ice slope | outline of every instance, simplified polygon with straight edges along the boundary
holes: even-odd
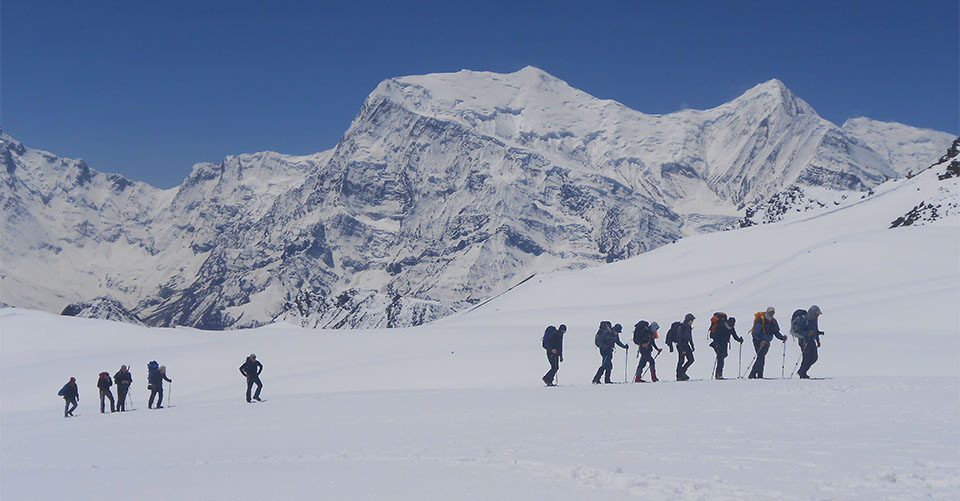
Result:
[[[11,499],[96,498],[123,492],[141,499],[262,499],[371,498],[630,499],[954,499],[960,490],[960,384],[957,305],[960,301],[960,237],[957,214],[924,225],[887,230],[888,223],[929,196],[957,193],[957,178],[938,181],[934,168],[913,178],[884,184],[870,197],[807,218],[690,238],[623,262],[579,271],[538,276],[474,310],[413,329],[338,331],[307,330],[281,324],[252,330],[225,332],[149,328],[7,308],[0,311],[0,497]],[[690,373],[697,380],[710,374],[712,358],[706,342],[707,315],[720,308],[739,318],[742,335],[753,312],[774,304],[780,317],[815,302],[824,309],[821,360],[810,373],[828,380],[672,382],[672,354],[659,356],[661,384],[593,386],[588,383],[599,361],[591,339],[598,320],[609,319],[629,326],[641,317],[665,324],[691,310],[696,316],[697,361]],[[135,412],[100,416],[95,408],[94,379],[101,370],[115,371],[122,362],[133,366]],[[543,388],[538,380],[547,367],[539,343],[544,324],[569,324],[559,388]],[[144,364],[152,358],[165,363],[175,386],[167,392],[175,407],[160,411],[144,409]],[[264,404],[243,403],[243,381],[237,369],[251,350],[264,362]],[[64,421],[56,391],[70,375],[81,384],[80,417]],[[768,357],[766,376],[779,378],[782,353],[776,345]],[[785,348],[788,375],[799,351],[792,341]],[[617,351],[614,374],[623,377],[623,351]],[[736,373],[738,352],[734,348],[726,374]]]

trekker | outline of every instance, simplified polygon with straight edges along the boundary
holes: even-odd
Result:
[[[563,361],[563,337],[567,329],[566,325],[562,324],[557,328],[551,325],[547,328],[543,338],[542,345],[546,352],[546,356],[550,366],[550,370],[544,375],[542,379],[547,386],[555,386],[554,380],[559,368],[559,363]]]
[[[738,342],[742,344],[744,340],[735,332],[735,317],[729,317],[728,319],[726,314],[718,311],[711,320],[711,327],[710,338],[712,338],[710,345],[715,351],[716,355],[716,362],[715,379],[723,379],[723,372],[725,359],[728,354],[728,350],[731,336]]]
[[[152,361],[148,366],[148,388],[151,392],[148,402],[148,408],[153,408],[154,397],[158,397],[157,402],[156,409],[162,409],[163,395],[163,381],[172,382],[166,375],[166,366],[156,366],[156,361]]]
[[[617,345],[625,349],[630,348],[619,340],[619,334],[622,330],[622,326],[617,324],[611,328],[609,321],[603,321],[595,338],[595,344],[599,349],[602,359],[602,363],[592,381],[595,384],[600,384],[601,375],[604,375],[604,383],[611,384],[611,374],[613,367],[613,353]]]
[[[763,379],[763,374],[765,357],[770,348],[770,344],[775,337],[785,343],[788,338],[780,333],[779,325],[774,317],[775,313],[774,307],[770,306],[763,312],[759,312],[755,314],[755,320],[751,332],[756,353],[756,359],[749,376],[750,379]]]
[[[678,329],[676,342],[678,354],[678,359],[676,375],[677,381],[686,381],[690,379],[686,372],[694,362],[694,358],[693,353],[695,348],[692,333],[692,327],[695,316],[690,313],[685,315],[683,323]]]
[[[808,371],[811,367],[818,359],[818,350],[821,345],[820,337],[823,333],[818,326],[818,318],[822,313],[818,305],[813,305],[807,310],[806,314],[798,317],[798,341],[802,354],[802,362],[798,374],[801,379],[809,379]]]
[[[259,376],[263,369],[262,365],[256,358],[256,354],[250,354],[246,359],[245,363],[240,366],[239,371],[245,376],[247,381],[246,398],[247,403],[251,403],[251,390],[253,385],[256,384],[257,388],[253,397],[256,401],[261,401],[260,394],[262,386]]]
[[[58,395],[64,398],[65,402],[64,415],[65,418],[69,417],[73,417],[73,412],[77,407],[79,400],[78,388],[75,377],[71,377],[69,381],[59,390]]]
[[[651,351],[656,350],[658,354],[662,351],[656,344],[656,339],[658,335],[659,324],[656,322],[648,323],[642,320],[635,325],[634,338],[634,342],[638,347],[638,352],[640,359],[635,375],[635,382],[645,382],[642,378],[644,369],[648,363],[651,371],[651,381],[655,382],[659,381],[656,374],[655,361]]]
[[[117,409],[120,413],[126,411],[125,405],[130,385],[132,384],[132,375],[129,371],[126,365],[122,365],[119,371],[114,376],[114,381],[117,386]]]
[[[99,390],[100,406],[100,412],[105,414],[105,398],[109,399],[110,403],[110,409],[111,413],[115,412],[115,402],[114,397],[110,388],[113,384],[113,382],[108,372],[101,372],[99,375],[97,386]]]

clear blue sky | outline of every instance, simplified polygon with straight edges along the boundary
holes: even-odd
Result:
[[[777,77],[824,116],[838,124],[851,117],[861,116],[960,133],[958,1],[789,1],[459,2],[382,2],[191,1],[186,2],[2,0],[0,12],[0,126],[29,146],[87,160],[89,166],[167,188],[179,184],[196,161],[218,161],[229,154],[267,150],[301,155],[334,147],[369,92],[383,79],[395,76],[470,69],[508,72],[535,65],[595,96],[614,99],[645,113],[667,113],[684,107],[709,108],[730,100],[757,83]]]

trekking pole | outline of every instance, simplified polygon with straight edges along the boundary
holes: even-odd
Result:
[[[740,341],[740,356],[737,357],[737,374],[739,374],[743,372],[743,341]]]
[[[797,370],[802,359],[805,354],[806,349],[805,345],[801,350],[800,356],[797,361],[793,370],[790,377],[792,379]]]
[[[625,351],[624,373],[624,383],[627,383],[628,379],[628,366],[627,368],[628,362],[628,354],[629,350],[628,347]]]
[[[167,399],[168,407],[171,407],[172,397],[172,381],[170,381],[168,387],[168,394]],[[161,380],[161,384],[163,383]]]
[[[752,370],[755,361],[757,360],[758,354],[755,354],[755,355],[751,361],[748,365],[748,370]],[[740,378],[741,379],[746,376],[746,371],[742,372]]]
[[[785,359],[786,345],[786,341],[782,342],[783,346],[782,366],[781,375],[781,379],[785,379]]]
[[[641,375],[641,379],[645,376],[647,372],[653,365],[651,364],[646,367]],[[656,355],[653,358],[654,362],[661,352],[659,350]]]
[[[715,358],[714,364],[713,367],[713,372],[712,379],[716,379],[716,369],[718,361],[719,360]]]

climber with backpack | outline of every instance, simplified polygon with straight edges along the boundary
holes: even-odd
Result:
[[[105,398],[110,401],[110,409],[111,413],[115,412],[115,402],[114,397],[110,388],[113,384],[113,382],[108,372],[101,372],[99,375],[97,386],[99,390],[100,406],[100,412],[105,414]]]
[[[824,334],[818,327],[818,318],[822,313],[819,306],[813,305],[806,311],[801,309],[794,312],[791,321],[791,334],[797,338],[801,351],[802,360],[798,374],[801,379],[809,379],[808,371],[811,367],[818,359],[818,350],[821,345],[820,337]]]
[[[79,400],[78,386],[75,377],[71,377],[67,383],[59,390],[58,395],[65,399],[64,418],[73,417],[73,412],[77,407]]]
[[[678,358],[676,377],[677,381],[686,381],[690,379],[686,372],[694,362],[694,358],[693,353],[695,348],[692,333],[692,327],[695,317],[691,312],[685,315],[683,323],[681,323],[674,337],[677,346]]]
[[[725,358],[727,358],[731,335],[737,341],[742,344],[744,340],[735,332],[735,317],[728,317],[724,312],[716,312],[711,319],[711,325],[709,331],[709,336],[712,340],[710,346],[715,350],[716,358],[715,379],[723,379],[723,373]]]
[[[260,395],[262,387],[262,383],[259,376],[263,369],[262,363],[258,361],[255,354],[250,354],[239,368],[240,373],[246,377],[247,386],[246,391],[246,399],[247,403],[251,403],[251,391],[254,384],[256,384],[257,388],[253,396],[253,400],[261,401]]]
[[[542,339],[542,346],[545,350],[547,359],[550,365],[550,369],[542,378],[543,382],[548,386],[555,386],[555,377],[559,369],[559,363],[563,361],[563,337],[567,329],[566,325],[562,324],[557,328],[551,325],[547,327]]]
[[[604,378],[604,383],[611,384],[611,374],[613,367],[613,355],[616,345],[625,349],[629,349],[628,345],[621,342],[618,335],[622,331],[622,327],[619,323],[612,327],[610,326],[611,322],[607,321],[602,321],[595,337],[595,344],[601,353],[602,362],[593,379],[593,384],[600,384],[602,375]]]
[[[133,383],[132,375],[129,371],[126,365],[122,365],[119,371],[114,376],[114,381],[117,386],[117,410],[121,412],[127,411],[125,406],[130,385]]]
[[[154,397],[158,397],[156,409],[162,409],[163,395],[163,381],[172,382],[166,375],[166,366],[160,366],[155,360],[148,363],[148,384],[147,389],[151,391],[148,403],[148,408],[153,408]]]
[[[635,375],[635,382],[645,382],[642,378],[645,366],[649,364],[651,372],[651,382],[658,382],[655,365],[655,357],[651,356],[654,349],[659,354],[662,350],[657,346],[655,341],[658,337],[659,324],[656,322],[649,323],[644,320],[640,320],[635,326],[633,341],[638,347],[638,355],[640,359]]]
[[[766,355],[770,348],[770,344],[775,337],[785,343],[788,338],[780,333],[779,325],[774,317],[775,313],[774,307],[770,306],[763,312],[759,312],[755,314],[755,320],[751,332],[752,338],[756,353],[755,362],[749,375],[749,379],[763,379],[763,374]]]

